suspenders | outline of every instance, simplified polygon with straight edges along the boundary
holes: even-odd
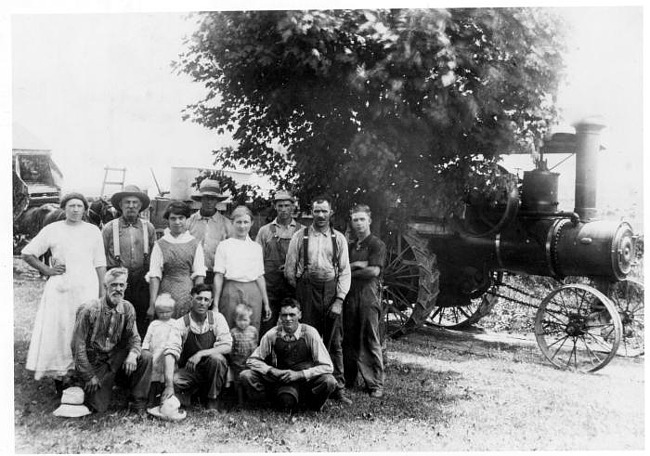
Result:
[[[113,233],[113,250],[114,256],[117,262],[121,264],[120,257],[119,229],[119,218],[111,221],[112,225]],[[149,235],[148,228],[145,222],[142,220],[143,230],[143,237],[144,251],[145,263],[149,253]]]
[[[335,275],[335,279],[338,280],[340,269],[339,259],[338,254],[338,246],[334,229],[330,227],[330,236],[332,244],[333,252],[333,258],[332,262],[334,269]],[[310,227],[305,227],[303,230],[303,276],[308,270],[308,251],[309,235],[308,228]]]

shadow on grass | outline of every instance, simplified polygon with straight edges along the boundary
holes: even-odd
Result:
[[[302,411],[291,414],[274,410],[259,404],[247,404],[240,410],[233,400],[226,402],[229,411],[224,415],[211,414],[198,406],[188,407],[188,419],[178,423],[164,422],[148,416],[140,416],[127,410],[126,390],[115,389],[112,405],[105,414],[88,416],[77,419],[64,419],[53,416],[52,412],[59,404],[52,381],[35,381],[31,372],[25,370],[24,361],[28,344],[24,340],[15,344],[15,398],[16,452],[133,452],[154,450],[142,436],[169,436],[170,431],[178,432],[177,447],[161,446],[168,451],[201,451],[211,449],[220,442],[235,451],[295,451],[296,439],[304,438],[302,449],[335,451],[342,446],[340,440],[329,440],[324,431],[330,432],[332,428],[359,431],[367,428],[381,433],[401,423],[425,422],[432,427],[446,424],[453,409],[450,405],[459,401],[472,399],[455,387],[462,374],[452,371],[438,371],[415,364],[392,361],[386,370],[385,395],[382,399],[371,399],[360,387],[347,392],[353,401],[353,405],[344,405],[337,401],[329,401],[321,412]],[[213,437],[202,446],[197,442],[196,437],[207,433]],[[291,439],[293,443],[291,448],[283,444]]]

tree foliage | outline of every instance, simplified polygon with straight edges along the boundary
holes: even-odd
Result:
[[[231,132],[238,146],[215,151],[217,162],[225,166],[243,165],[269,176],[276,185],[295,189],[303,202],[318,192],[329,191],[343,208],[354,202],[365,201],[381,212],[400,207],[406,213],[452,211],[471,189],[495,186],[496,162],[501,154],[529,151],[557,115],[553,102],[563,67],[560,21],[547,10],[527,8],[495,9],[429,9],[293,11],[244,11],[199,13],[198,30],[186,41],[187,49],[174,65],[207,88],[206,98],[187,108],[184,116],[219,133]]]

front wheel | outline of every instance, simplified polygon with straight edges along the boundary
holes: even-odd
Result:
[[[592,287],[580,284],[569,284],[557,288],[544,298],[537,312],[535,322],[535,335],[538,344],[545,358],[558,368],[586,372],[594,372],[606,366],[615,355],[620,343],[622,332],[622,324],[618,313],[613,303],[604,294]]]

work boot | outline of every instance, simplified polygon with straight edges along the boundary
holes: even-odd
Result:
[[[331,399],[336,400],[342,403],[347,405],[351,405],[353,403],[352,400],[347,397],[345,393],[343,388],[337,388],[330,396]]]

